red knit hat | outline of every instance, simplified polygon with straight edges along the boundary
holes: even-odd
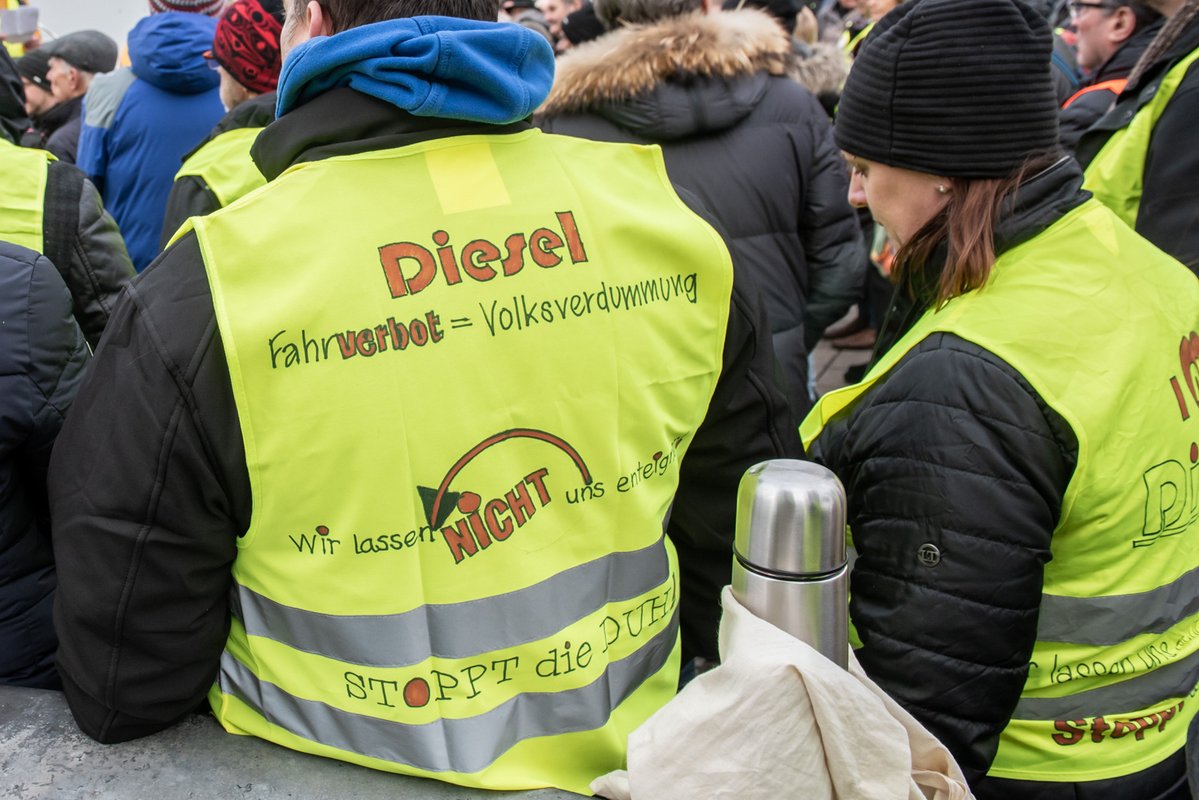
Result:
[[[221,13],[226,0],[149,0],[149,5],[152,13],[167,12],[182,12],[201,13],[211,16],[215,16]]]
[[[243,86],[259,94],[272,91],[276,88],[281,68],[280,42],[283,11],[281,0],[231,0],[217,25],[211,57]]]

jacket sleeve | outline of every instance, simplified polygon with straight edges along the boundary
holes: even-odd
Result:
[[[54,261],[72,294],[75,316],[90,345],[96,347],[123,288],[134,275],[134,270],[123,239],[114,220],[104,209],[98,191],[75,167],[56,161],[49,166],[47,192],[47,213],[45,217],[45,236],[48,254],[54,253]],[[55,208],[65,204],[75,208]]]
[[[950,749],[972,784],[986,773],[1024,685],[1035,640],[1045,565],[1078,448],[1068,427],[1005,362],[976,346],[948,334],[935,334],[912,351],[857,404],[831,422],[813,445],[812,457],[838,474],[847,490],[850,528],[858,556],[851,575],[851,618],[862,644],[856,655],[867,673]],[[918,555],[934,546],[940,562],[930,565]]]
[[[221,204],[204,180],[196,176],[189,175],[178,178],[174,181],[168,199],[160,242],[160,249],[165,250],[176,233],[187,219],[193,216],[205,216],[221,209]]]
[[[250,492],[237,414],[195,237],[188,237],[165,255],[123,294],[53,453],[49,486],[55,554],[60,579],[54,619],[60,638],[58,662],[67,699],[81,730],[101,742],[122,741],[160,731],[198,707],[214,680],[229,626],[228,594],[237,538],[249,524]]]
[[[1199,172],[1199,148],[1194,146],[1195,121],[1199,118],[1199,68],[1192,66],[1179,90],[1170,100],[1153,131],[1144,171],[1142,200],[1135,227],[1140,234],[1199,274],[1199,185],[1194,178]]]
[[[71,313],[70,297],[59,275],[47,259],[39,256],[32,272],[29,292],[28,339],[30,351],[30,368],[27,377],[35,389],[29,395],[37,400],[23,426],[18,457],[22,479],[44,530],[48,531],[46,483],[52,448],[81,382],[90,357],[89,349]]]
[[[717,631],[721,614],[720,592],[731,580],[737,490],[744,471],[758,462],[778,458],[803,458],[795,417],[781,388],[769,328],[756,288],[749,282],[747,270],[738,270],[734,263],[734,283],[724,350],[722,370],[705,419],[697,430],[680,470],[680,481],[669,518],[668,533],[678,552],[680,573],[680,612],[684,662],[697,655],[717,661]],[[680,188],[679,195],[718,230],[722,230],[694,196]]]
[[[807,121],[814,146],[804,206],[800,211],[799,233],[808,267],[810,280],[804,321],[806,346],[810,352],[827,327],[841,318],[858,299],[864,274],[861,268],[866,253],[855,211],[848,203],[849,184],[847,168],[833,141],[831,126],[814,100]]]

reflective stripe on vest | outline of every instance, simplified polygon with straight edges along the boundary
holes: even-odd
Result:
[[[1127,83],[1127,78],[1119,78],[1105,81],[1084,87],[1073,94],[1062,105],[1062,110],[1066,109],[1081,97],[1087,94],[1098,91],[1107,91],[1118,97],[1123,90]]]
[[[250,156],[250,149],[263,127],[232,129],[215,137],[190,156],[176,175],[175,180],[187,176],[194,176],[203,180],[223,207],[266,184],[266,180]]]
[[[3,177],[3,184],[0,190],[3,200],[3,207],[0,211],[0,239],[38,252],[44,253],[44,218],[45,193],[49,162],[56,159],[46,151],[19,147],[0,138],[0,173]]]
[[[1135,227],[1142,195],[1144,170],[1153,129],[1190,67],[1199,57],[1197,48],[1167,72],[1158,85],[1148,87],[1140,94],[1143,101],[1146,97],[1146,92],[1153,91],[1152,99],[1138,111],[1129,124],[1114,132],[1086,169],[1084,187],[1090,191],[1130,226]]]
[[[949,332],[991,351],[1014,368],[1071,427],[1078,441],[1078,462],[1065,495],[1045,571],[1037,638],[1026,683],[989,774],[1005,778],[1045,781],[1099,780],[1133,773],[1169,757],[1185,743],[1187,725],[1199,705],[1191,699],[1199,674],[1199,461],[1199,286],[1189,271],[1144,241],[1095,201],[1088,201],[1038,236],[1000,256],[985,289],[953,299],[938,312],[926,313],[859,384],[825,395],[800,428],[807,446],[837,414],[852,412],[852,404],[923,339],[936,332]],[[1065,352],[1045,342],[1080,342],[1080,347]]]
[[[674,194],[658,148],[603,144],[531,131],[505,136],[466,136],[302,164],[231,207],[191,221],[206,264],[242,428],[254,512],[234,565],[234,618],[211,704],[226,729],[377,768],[495,789],[561,788],[586,794],[592,779],[623,764],[628,734],[674,694],[678,680],[676,554],[662,531],[683,456],[704,416],[719,374],[732,287],[732,261],[721,237]]]

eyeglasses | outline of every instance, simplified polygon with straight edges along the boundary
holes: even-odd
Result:
[[[1091,8],[1112,10],[1116,7],[1111,4],[1103,2],[1087,2],[1083,0],[1071,0],[1067,5],[1072,17],[1077,17],[1083,9]]]

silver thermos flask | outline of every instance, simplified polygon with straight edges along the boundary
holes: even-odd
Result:
[[[738,601],[755,615],[798,638],[845,669],[848,661],[848,570],[845,537],[846,526],[845,491],[834,473],[814,463],[780,459],[760,463],[747,470],[739,485],[732,590]]]

